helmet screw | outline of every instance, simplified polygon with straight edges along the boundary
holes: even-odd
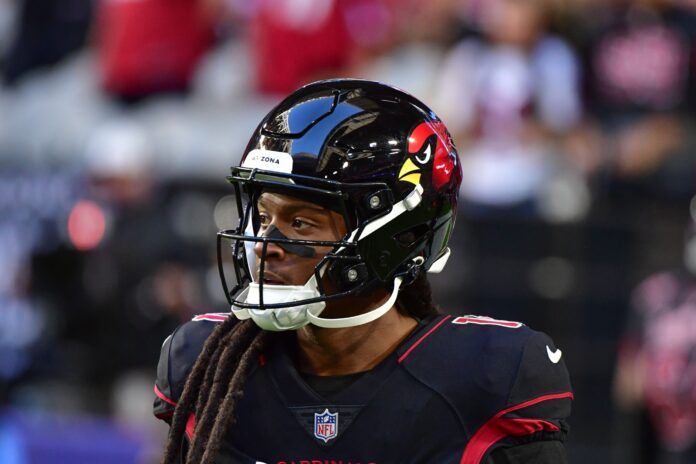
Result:
[[[358,277],[358,271],[354,269],[349,269],[347,273],[347,277],[350,282],[355,282]]]
[[[375,195],[369,198],[369,204],[372,209],[376,209],[379,208],[381,204],[381,200],[379,196],[377,195]]]

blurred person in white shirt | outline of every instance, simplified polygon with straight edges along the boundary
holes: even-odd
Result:
[[[436,107],[453,132],[462,154],[464,176],[461,192],[470,212],[485,215],[499,213],[529,216],[536,214],[553,179],[564,166],[557,142],[578,124],[582,115],[580,96],[580,65],[574,52],[562,39],[547,32],[547,7],[539,0],[493,0],[481,5],[480,18],[481,37],[466,38],[453,49],[447,59],[441,76]]]

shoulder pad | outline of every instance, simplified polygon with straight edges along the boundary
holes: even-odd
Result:
[[[230,313],[209,313],[195,316],[192,320],[178,327],[163,343],[157,368],[157,376],[154,389],[156,396],[154,408],[155,417],[165,419],[171,415],[181,395],[187,378],[208,337],[217,325],[230,317]]]
[[[499,412],[513,405],[549,394],[570,392],[567,370],[560,359],[560,354],[547,336],[515,321],[503,321],[481,316],[441,316],[419,331],[399,352],[399,362],[416,378],[444,397],[456,411],[469,430],[474,429]]]

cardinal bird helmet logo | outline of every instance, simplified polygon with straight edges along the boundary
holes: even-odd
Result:
[[[443,123],[439,121],[433,122],[423,122],[414,128],[408,138],[408,150],[409,156],[404,163],[399,173],[398,179],[416,185],[420,185],[422,174],[428,171],[432,171],[431,182],[435,190],[439,190],[450,183],[455,166],[455,157],[452,140]]]

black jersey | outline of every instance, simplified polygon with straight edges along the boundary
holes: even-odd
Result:
[[[531,462],[524,460],[494,460],[498,449],[535,449],[541,443],[554,453],[562,453],[562,443],[568,430],[567,422],[572,396],[568,374],[561,355],[548,336],[519,323],[475,316],[441,316],[424,321],[400,347],[377,366],[335,393],[323,396],[312,390],[296,369],[292,355],[292,334],[280,334],[250,374],[236,412],[237,421],[232,427],[216,462],[267,464],[327,464],[448,463]],[[176,330],[163,344],[156,384],[155,416],[165,420],[171,416],[188,374],[207,336],[226,315],[213,314],[200,316]],[[195,417],[190,416],[187,429],[189,439],[193,431]]]

